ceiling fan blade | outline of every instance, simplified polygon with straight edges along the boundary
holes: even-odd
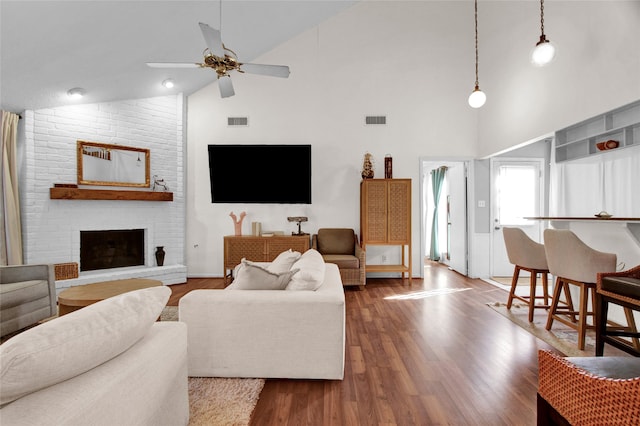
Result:
[[[232,96],[235,94],[231,79],[229,76],[222,76],[218,78],[219,88],[221,95],[222,98],[224,98]]]
[[[204,23],[199,23],[201,30],[207,46],[211,51],[214,55],[219,57],[224,58],[225,54],[220,31],[211,27]]]
[[[185,63],[171,62],[167,63],[165,62],[161,63],[153,62],[146,62],[147,66],[154,68],[198,68],[203,66],[199,63]]]
[[[247,63],[242,63],[239,69],[247,73],[264,75],[285,78],[289,77],[290,71],[288,66],[276,65],[255,64]]]

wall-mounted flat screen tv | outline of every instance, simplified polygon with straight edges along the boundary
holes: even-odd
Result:
[[[224,145],[208,145],[211,197],[213,203],[252,203],[311,204],[311,145],[239,145],[228,144]]]

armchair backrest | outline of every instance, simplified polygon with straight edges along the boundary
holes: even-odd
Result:
[[[346,254],[353,255],[355,251],[356,238],[354,230],[349,228],[322,228],[318,230],[317,237],[317,250],[322,254]]]

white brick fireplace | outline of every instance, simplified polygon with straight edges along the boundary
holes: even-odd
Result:
[[[78,279],[56,281],[58,291],[70,286],[106,280],[142,277],[162,280],[165,285],[186,282],[186,270],[184,256],[185,214],[183,172],[184,129],[183,95],[138,100],[64,107],[25,112],[21,121],[20,186],[23,220],[25,263],[53,263],[80,262],[80,231],[95,230],[145,229],[145,266],[81,272]],[[165,181],[173,195],[173,201],[70,200],[50,199],[48,190],[56,183],[77,184],[76,147],[77,140],[123,145],[151,149],[150,176],[157,175]],[[154,254],[157,246],[164,246],[166,253],[164,266],[157,267]],[[80,187],[127,190],[122,187]]]

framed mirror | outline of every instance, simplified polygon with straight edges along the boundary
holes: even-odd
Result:
[[[84,185],[117,186],[138,187],[150,187],[150,150],[147,149],[77,140],[77,183]]]

